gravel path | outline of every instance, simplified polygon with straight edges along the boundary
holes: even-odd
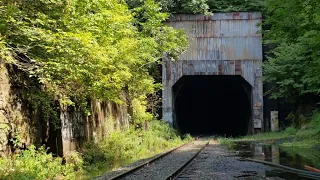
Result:
[[[180,174],[177,180],[208,180],[215,179],[213,180],[232,179],[282,179],[275,177],[266,177],[266,172],[274,170],[274,169],[268,166],[261,164],[247,161],[243,161],[239,158],[229,152],[220,145],[213,141],[194,159],[194,160],[184,172]]]
[[[132,174],[122,179],[129,180],[162,180],[165,178],[186,162],[204,146],[207,142],[207,140],[202,138],[200,139],[195,141],[189,144],[178,149],[166,156],[154,162],[148,166],[144,167],[143,168],[138,170]]]

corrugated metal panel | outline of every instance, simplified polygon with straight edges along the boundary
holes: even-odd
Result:
[[[261,36],[260,29],[260,28],[256,26],[262,20],[221,20],[215,21],[209,20],[211,21],[184,21],[168,22],[167,25],[173,27],[177,29],[183,29],[188,36],[191,37],[199,37],[204,38],[217,37],[215,38],[222,37],[233,37],[246,36],[244,37],[253,36]]]
[[[208,19],[201,15],[175,15],[173,21],[168,22],[168,25],[178,29],[182,29],[187,33],[189,45],[186,52],[181,55],[180,60],[262,60],[262,51],[260,27],[256,27],[261,20],[261,13],[218,13]]]
[[[211,16],[207,16],[199,14],[199,15],[180,14],[175,14],[170,16],[169,21],[200,21],[219,20],[244,20],[261,19],[262,17],[261,12],[235,12],[231,13],[215,13]]]
[[[168,70],[165,70],[163,75],[164,83],[167,84],[175,84],[182,76],[187,75],[241,75],[254,87],[254,81],[255,75],[260,77],[261,74],[261,64],[257,63],[260,61],[246,60],[241,60],[237,61],[233,60],[187,60],[185,61],[176,61],[178,62],[166,61],[164,64],[164,68]],[[258,72],[257,69],[260,69]]]
[[[180,56],[180,60],[262,60],[262,54],[261,37],[231,37],[229,38],[189,38],[189,45],[186,52],[185,52]]]

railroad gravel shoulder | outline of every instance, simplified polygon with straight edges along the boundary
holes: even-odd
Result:
[[[176,179],[179,180],[192,180],[196,179],[207,180],[215,179],[213,180],[232,179],[282,179],[276,177],[272,178],[266,177],[266,172],[274,170],[272,167],[257,163],[246,161],[241,161],[241,158],[237,157],[216,142],[211,142],[194,160]]]
[[[167,151],[164,152],[148,158],[142,159],[134,162],[125,166],[120,167],[112,171],[106,173],[102,175],[95,178],[95,180],[106,180],[119,175],[126,172],[131,169],[135,167],[139,166],[151,160],[151,161],[162,155]],[[186,148],[187,149],[191,149],[190,147],[192,146],[204,144],[208,141],[205,139],[201,139],[191,142],[191,143],[180,148],[181,149],[183,149],[187,152]],[[153,163],[158,163],[158,161],[162,161],[160,160],[164,158],[160,158],[160,159]],[[179,166],[175,166],[172,168],[176,168]],[[151,179],[155,179],[152,177],[151,175]],[[193,154],[189,156],[192,157]],[[137,173],[139,171],[138,169]],[[200,149],[202,146],[199,148]],[[195,154],[197,151],[194,153]],[[160,171],[156,172],[157,173]],[[170,151],[169,149],[168,151]],[[178,151],[177,149],[176,151]],[[145,180],[145,177],[144,178]]]

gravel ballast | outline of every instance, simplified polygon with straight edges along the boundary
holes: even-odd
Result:
[[[159,159],[142,168],[137,170],[131,174],[121,179],[130,180],[135,180],[139,179],[148,180],[162,180],[164,179],[176,170],[190,159],[204,146],[205,146],[209,139],[205,138],[201,138],[190,143],[174,151],[166,156]],[[110,176],[102,176],[97,179],[106,179],[110,178]]]
[[[211,142],[194,160],[177,178],[177,180],[212,180],[217,180],[240,179],[282,179],[277,177],[266,177],[266,171],[271,171],[275,168],[258,163],[251,162],[247,161],[243,161],[238,157],[229,152],[216,142]]]

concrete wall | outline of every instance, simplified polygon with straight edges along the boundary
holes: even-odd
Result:
[[[166,24],[177,29],[181,29],[187,33],[189,45],[186,52],[181,55],[179,61],[173,62],[165,57],[163,59],[163,73],[162,82],[164,87],[163,92],[163,119],[172,125],[174,113],[174,105],[172,94],[172,87],[183,75],[241,75],[252,87],[252,113],[251,122],[252,126],[250,132],[263,130],[263,96],[262,92],[263,88],[262,83],[262,46],[260,28],[256,26],[261,20],[261,13],[258,12],[254,13],[245,12],[243,13],[216,13],[212,16],[180,14],[173,15]]]

